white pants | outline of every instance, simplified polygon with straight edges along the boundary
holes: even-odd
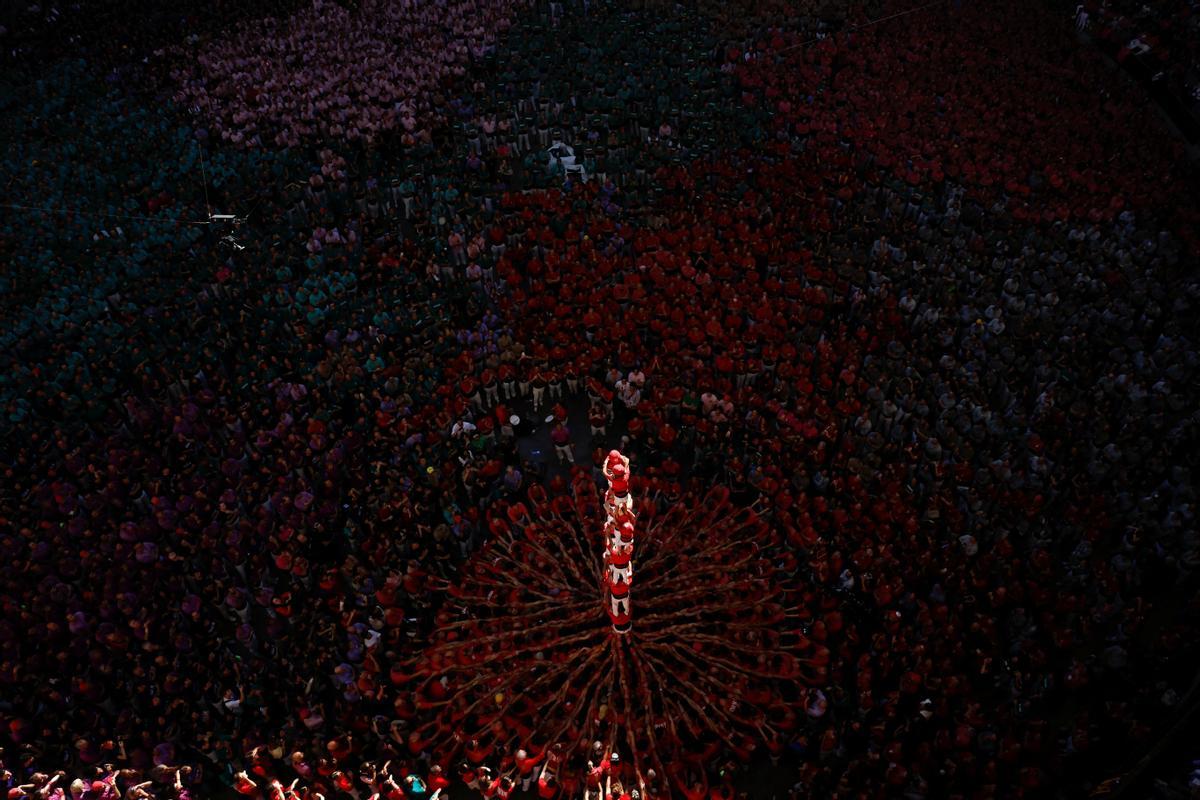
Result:
[[[618,497],[610,491],[606,493],[605,502],[606,511],[609,517],[614,517],[617,509],[623,509],[632,513],[632,493],[628,493],[623,497]]]

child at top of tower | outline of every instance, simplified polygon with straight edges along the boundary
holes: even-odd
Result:
[[[606,458],[605,462],[604,473],[611,486],[613,493],[619,496],[629,492],[629,459],[616,450],[611,450]]]

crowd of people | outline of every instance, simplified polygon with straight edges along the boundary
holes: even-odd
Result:
[[[433,96],[451,79],[463,77],[471,61],[482,58],[508,27],[511,16],[527,4],[513,0],[483,3],[468,0],[435,3],[370,1],[348,8],[328,0],[314,0],[311,6],[282,20],[269,16],[203,43],[179,49],[180,62],[172,77],[180,84],[175,101],[208,115],[223,141],[246,147],[298,147],[302,141],[340,141],[373,143],[383,134],[397,129],[421,141],[428,141],[431,129],[439,120],[429,118],[432,111],[445,105]]]
[[[8,69],[0,77],[0,83],[17,75],[28,75],[30,65],[50,66],[60,59],[76,59],[85,54],[93,63],[116,64],[129,63],[132,58],[146,58],[155,51],[191,38],[196,40],[264,16],[284,17],[309,4],[312,0],[262,0],[253,4],[232,0],[179,0],[168,5],[148,0],[52,0],[48,2],[10,3],[0,21],[0,62]]]
[[[1171,94],[1180,99],[1194,116],[1200,108],[1200,14],[1194,4],[1183,0],[1151,4],[1120,0],[1079,3],[1075,10],[1075,25],[1095,38],[1119,63],[1126,65],[1129,60],[1143,61],[1147,65],[1144,71],[1153,83],[1160,84]]]
[[[984,4],[938,7],[841,34],[819,17],[757,18],[737,5],[632,9],[618,2],[543,3],[528,9],[483,1],[454,3],[451,23],[388,3],[351,10],[324,3],[205,42],[193,68],[155,73],[153,59],[98,71],[71,61],[3,96],[5,207],[0,211],[4,334],[0,600],[0,777],[11,798],[203,797],[217,788],[264,798],[427,797],[469,788],[504,798],[522,783],[546,798],[590,793],[736,797],[759,749],[801,796],[1029,796],[1097,783],[1177,712],[1190,677],[1200,545],[1195,532],[1196,372],[1195,179],[1145,106],[1032,1],[1001,17]],[[577,743],[540,740],[535,708],[505,723],[522,736],[466,742],[450,761],[420,735],[431,713],[401,666],[424,651],[460,570],[488,537],[488,509],[573,489],[549,460],[532,457],[512,419],[535,409],[571,424],[555,455],[581,463],[619,443],[646,491],[674,504],[723,483],[786,538],[782,561],[805,587],[791,613],[821,676],[789,705],[782,738],[701,749],[672,776],[635,775],[602,744],[591,764],[553,754]],[[344,30],[379,50],[369,69],[333,86]],[[560,173],[544,151],[557,140],[574,146],[588,177]],[[230,247],[208,212],[244,215]],[[400,34],[421,42],[409,62],[386,55]],[[437,47],[457,30],[476,37],[453,57]],[[284,49],[269,65],[252,57],[263,39]],[[405,79],[426,54],[442,66]]]

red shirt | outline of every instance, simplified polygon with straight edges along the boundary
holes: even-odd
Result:
[[[544,754],[540,753],[535,756],[523,758],[517,758],[515,762],[519,772],[522,776],[526,776],[532,771],[534,767],[542,761]]]
[[[615,566],[620,568],[629,564],[632,556],[632,548],[623,546],[614,548],[609,551],[609,558],[611,563]]]
[[[621,614],[614,614],[610,608],[608,612],[612,624],[619,626],[627,625],[631,619],[631,614],[627,611]]]
[[[473,764],[479,764],[491,754],[492,748],[481,745],[476,748],[468,747],[465,752],[469,761]]]

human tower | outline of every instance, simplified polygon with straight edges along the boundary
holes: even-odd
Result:
[[[632,612],[630,592],[632,581],[636,514],[633,507],[630,485],[629,459],[615,449],[610,451],[605,460],[604,473],[609,485],[603,502],[606,518],[604,527],[605,543],[604,561],[607,611],[615,633],[626,634],[632,627]]]

